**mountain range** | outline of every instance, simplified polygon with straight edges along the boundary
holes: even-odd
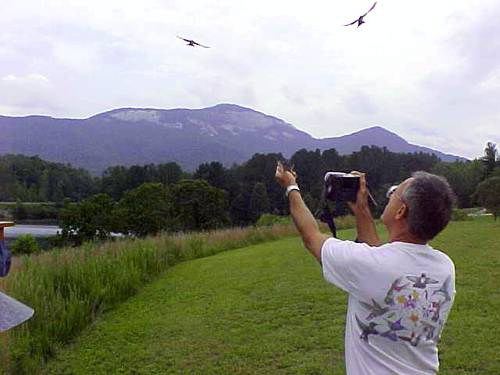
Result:
[[[34,116],[18,117],[0,116],[0,154],[13,154],[36,155],[45,160],[67,163],[87,169],[94,173],[100,173],[106,168],[113,165],[125,165],[176,162],[185,170],[192,171],[202,162],[219,161],[228,166],[246,161],[255,153],[279,152],[288,157],[301,148],[324,150],[334,148],[341,154],[348,154],[358,150],[364,145],[384,147],[391,151],[408,153],[421,152],[434,154],[444,161],[464,160],[464,158],[409,143],[400,136],[379,126],[375,126],[347,135],[330,138],[317,139],[281,119],[247,108],[232,104],[220,104],[215,106],[201,109],[172,109],[124,108],[112,110],[84,119],[62,119],[45,116]]]

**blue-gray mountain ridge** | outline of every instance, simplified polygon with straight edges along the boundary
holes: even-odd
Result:
[[[151,163],[177,162],[184,170],[192,171],[202,162],[219,161],[228,166],[246,161],[255,153],[279,152],[288,157],[301,148],[324,150],[334,148],[341,154],[348,154],[359,150],[363,145],[385,147],[390,151],[407,153],[422,152],[434,154],[444,161],[452,161],[463,158],[428,148],[410,144],[399,136],[379,126],[372,127],[347,135],[330,138],[317,139],[278,118],[247,108],[232,104],[220,104],[212,107],[200,109],[169,109],[124,108],[112,110],[84,119],[61,119],[43,116],[9,117],[0,115],[0,154],[13,154],[36,155],[46,160],[67,163],[87,169],[94,173],[100,173],[106,168],[113,165],[141,165]]]

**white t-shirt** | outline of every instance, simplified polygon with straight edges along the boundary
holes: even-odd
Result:
[[[365,244],[329,238],[323,245],[321,254],[323,273],[326,280],[349,293],[345,335],[345,353],[347,375],[420,374],[435,374],[439,367],[437,344],[443,327],[454,300],[455,290],[455,277],[454,264],[447,255],[429,246],[400,242],[392,242],[375,248]]]

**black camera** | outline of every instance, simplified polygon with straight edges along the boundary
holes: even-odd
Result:
[[[345,202],[356,202],[357,198],[357,193],[360,186],[360,177],[354,174],[339,172],[327,172],[324,177],[325,183],[325,198],[336,203]]]

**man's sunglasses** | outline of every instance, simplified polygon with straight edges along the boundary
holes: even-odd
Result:
[[[387,191],[386,194],[386,198],[388,198],[389,199],[391,195],[395,192],[399,185],[395,185],[391,186]]]

